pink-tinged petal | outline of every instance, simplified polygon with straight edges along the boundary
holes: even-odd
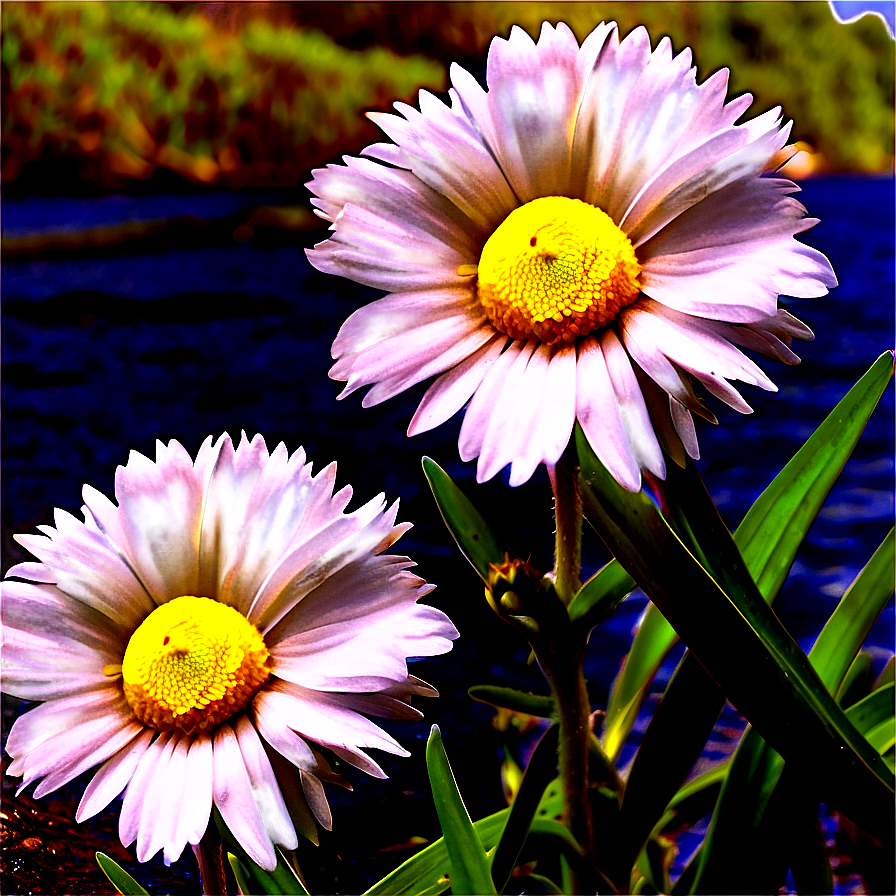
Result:
[[[10,570],[8,574],[56,585],[67,594],[104,615],[122,631],[131,632],[155,606],[139,579],[122,556],[119,548],[104,535],[64,511],[58,510],[54,513],[57,528],[41,527],[47,536],[17,535],[15,539],[42,562],[22,564]]]
[[[272,670],[275,675],[308,687],[328,691],[376,691],[407,679],[406,657],[429,656],[447,652],[458,633],[446,616],[437,609],[416,602],[433,588],[404,569],[411,563],[404,558],[382,555],[362,559],[337,572],[304,598],[300,607],[269,632],[266,638],[272,657]]]
[[[178,798],[171,799],[173,794],[182,794],[185,785],[186,763],[189,736],[177,730],[162,748],[152,768],[151,778],[146,787],[141,803],[137,833],[136,854],[139,862],[146,862],[164,848],[166,861],[177,860],[186,844],[184,839],[178,845],[172,841],[182,800]]]
[[[677,310],[703,317],[746,323],[759,321],[775,315],[779,293],[812,298],[826,293],[837,281],[825,256],[795,240],[794,236],[817,223],[806,216],[804,207],[788,195],[798,188],[786,180],[760,178],[736,184],[713,194],[688,210],[638,250],[643,267],[642,288],[646,294]]]
[[[158,765],[166,754],[172,737],[172,732],[163,732],[158,737],[141,756],[125,792],[119,817],[119,837],[123,846],[127,847],[137,839],[140,833],[141,821],[144,806],[147,801],[154,802],[168,794],[165,788],[154,791],[152,785]]]
[[[71,599],[53,586],[7,581],[3,585],[3,621],[2,636],[3,688],[5,692],[30,700],[56,699],[108,687],[111,681],[103,672],[104,666],[121,662],[126,643],[109,619],[86,605]]]
[[[283,724],[277,713],[277,699],[273,699],[273,707],[268,697],[268,691],[263,690],[254,699],[252,716],[257,730],[261,736],[270,746],[296,767],[311,772],[316,764],[316,760],[310,748],[300,736]]]
[[[335,465],[329,465],[312,478],[310,464],[305,464],[305,453],[301,449],[289,456],[282,442],[274,451],[261,470],[246,501],[244,512],[238,517],[239,531],[234,532],[234,542],[226,561],[220,564],[217,599],[236,607],[246,616],[261,588],[271,573],[296,546],[306,542],[319,531],[338,522],[351,496],[351,489],[346,489],[334,495]],[[222,514],[227,512],[227,491],[220,496]]]
[[[577,64],[579,48],[569,28],[561,23],[556,29],[545,22],[537,45],[520,27],[513,26],[509,39],[494,38],[490,47],[487,70],[489,117],[476,121],[521,204],[541,196],[567,195],[570,187],[571,148],[576,111],[579,103],[581,74]]]
[[[532,338],[526,342],[507,371],[491,411],[488,425],[483,441],[477,468],[477,481],[482,482],[492,478],[496,473],[513,460],[520,450],[520,433],[528,418],[537,408],[537,404],[533,407],[524,391],[524,382],[528,368],[539,342]],[[538,381],[539,391],[543,391],[545,365],[536,363],[534,379]]]
[[[513,439],[515,449],[509,477],[509,485],[516,486],[528,481],[544,457],[542,436],[549,424],[542,418],[545,406],[557,401],[557,396],[548,395],[551,349],[545,345],[538,345],[530,358],[519,386],[519,394],[526,397],[529,406],[517,417]]]
[[[467,461],[471,460],[479,455],[497,398],[503,386],[505,376],[515,361],[523,347],[522,341],[514,340],[491,367],[473,396],[465,414],[459,437],[459,451],[462,460]]]
[[[688,377],[679,370],[663,353],[641,326],[642,317],[631,313],[627,308],[620,317],[619,335],[629,355],[656,384],[690,411],[713,423],[717,423],[715,416],[704,407],[694,392]]]
[[[198,845],[208,826],[213,802],[213,745],[211,736],[204,733],[193,737],[187,757],[186,780],[179,822],[179,835],[192,845]]]
[[[252,785],[235,732],[229,725],[224,725],[214,734],[213,747],[213,764],[214,770],[213,799],[228,827],[250,858],[266,870],[271,871],[276,867],[277,858],[252,790]]]
[[[204,596],[220,596],[224,575],[240,560],[239,547],[253,490],[271,458],[263,438],[258,434],[250,442],[243,433],[239,447],[236,451],[229,436],[222,439],[209,482],[202,524],[199,551],[200,568],[198,594]],[[301,468],[303,458],[299,458],[294,465]]]
[[[647,333],[650,341],[671,360],[700,379],[718,382],[721,378],[736,379],[770,391],[777,391],[777,387],[754,362],[732,345],[725,337],[728,326],[724,323],[696,318],[674,311],[647,299],[640,303],[633,314],[640,322],[642,331]]]
[[[564,345],[559,347],[555,347],[550,361],[540,414],[541,428],[536,437],[541,441],[542,459],[546,465],[554,465],[559,460],[569,441],[575,421],[576,395],[576,351],[574,346]]]
[[[420,91],[420,111],[401,103],[394,106],[405,118],[381,113],[368,113],[369,117],[400,147],[400,152],[392,155],[377,153],[378,157],[391,164],[410,169],[421,181],[443,196],[464,213],[480,234],[483,243],[493,229],[518,205],[517,199],[492,155],[484,144],[481,135],[464,116],[457,114],[430,93]]]
[[[121,794],[131,779],[143,755],[149,747],[156,733],[153,729],[146,728],[131,742],[117,752],[100,767],[87,786],[80,801],[75,817],[79,823],[89,819],[108,806],[113,799]]]
[[[103,762],[142,732],[143,726],[135,720],[118,686],[112,686],[102,690],[68,697],[42,704],[17,719],[10,731],[6,751],[16,760],[15,767],[10,767],[9,774],[23,776],[22,788],[38,778],[47,777],[34,789],[37,797],[56,789],[90,768]]]
[[[343,515],[300,542],[270,571],[246,613],[248,617],[264,634],[317,585],[361,554],[372,550],[392,526],[397,507],[384,513],[384,497],[380,495],[351,514]]]
[[[428,431],[446,421],[461,409],[471,397],[502,353],[509,337],[496,331],[488,342],[464,360],[443,374],[429,387],[415,413],[408,428],[408,436]]]
[[[326,830],[332,830],[332,814],[322,784],[315,775],[299,770],[300,778],[305,799],[319,824]]]
[[[453,317],[462,311],[470,312],[479,305],[471,286],[463,286],[458,288],[394,294],[386,296],[353,312],[340,328],[332,347],[332,356],[336,359],[360,352],[392,337],[427,324]]]
[[[326,747],[335,746],[350,749],[373,747],[400,756],[411,755],[387,733],[364,716],[348,708],[339,694],[325,693],[301,687],[292,683],[278,680],[263,695],[264,712],[277,712],[281,722],[307,739]]]
[[[274,844],[283,846],[287,849],[294,849],[298,843],[296,833],[288,812],[273,769],[257,732],[248,717],[242,716],[237,722],[234,729],[249,778],[254,798],[264,823],[266,832]]]
[[[333,236],[306,252],[309,262],[324,273],[334,273],[387,292],[397,292],[462,286],[464,281],[457,268],[477,261],[477,252],[461,251],[442,242],[430,233],[410,228],[402,221],[394,221],[365,207],[348,203],[339,213],[332,228]]]
[[[407,171],[384,166],[366,158],[345,157],[345,166],[333,164],[313,172],[314,179],[308,186],[318,198],[311,202],[327,219],[336,222],[345,205],[365,207],[383,219],[403,226],[422,236],[430,237],[463,254],[475,254],[481,246],[476,240],[471,240],[470,221],[456,206],[428,187]]]
[[[669,401],[672,420],[679,437],[685,449],[691,458],[698,460],[700,455],[693,418],[690,411],[670,396]]]
[[[627,353],[613,330],[607,328],[602,335],[600,341],[602,351],[629,443],[640,468],[648,471],[660,479],[665,479],[665,465],[662,451],[656,437],[641,390]]]
[[[641,481],[640,470],[630,444],[601,347],[597,339],[589,335],[578,348],[576,392],[576,416],[590,445],[601,462],[621,485],[631,491],[640,491]]]
[[[362,386],[377,383],[364,400],[365,407],[378,403],[432,376],[439,374],[461,362],[494,337],[494,330],[481,316],[463,312],[455,316],[426,324],[385,340],[358,353],[341,358],[328,373],[332,379],[348,381],[339,398],[343,398]]]
[[[166,446],[159,441],[156,446],[156,463],[132,450],[127,466],[117,469],[115,492],[119,506],[92,500],[85,489],[85,501],[99,526],[119,548],[157,604],[182,595],[194,594],[198,591],[200,530],[206,482],[210,469],[205,468],[212,458],[208,451],[204,453],[202,465],[195,466],[186,450],[175,440]]]
[[[362,751],[358,749],[352,751],[338,747],[331,747],[333,753],[346,762],[373,777],[380,779],[387,779],[388,777],[379,765],[366,754]]]
[[[672,163],[643,188],[620,224],[637,248],[676,218],[709,195],[737,183],[757,178],[767,167],[770,159],[784,147],[788,140],[791,123],[782,126],[778,107],[731,130],[712,137],[704,144]],[[738,138],[735,143],[731,143],[731,134]]]

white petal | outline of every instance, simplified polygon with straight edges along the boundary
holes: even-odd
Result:
[[[545,23],[536,45],[522,29],[514,26],[507,41],[496,37],[490,47],[487,71],[489,117],[477,121],[521,204],[541,196],[569,195],[572,139],[581,88],[577,42],[566,25],[561,24],[556,29]]]
[[[79,823],[92,817],[102,810],[125,789],[134,773],[141,758],[149,747],[156,733],[153,729],[147,728],[136,738],[113,755],[100,767],[87,786],[81,799],[75,817]]]
[[[270,871],[276,867],[277,858],[252,790],[252,785],[236,735],[231,727],[225,724],[215,733],[213,743],[213,761],[214,773],[213,796],[214,802],[231,832],[250,857],[265,870]]]
[[[373,112],[369,116],[400,148],[400,153],[391,157],[391,163],[410,169],[415,175],[461,210],[478,230],[482,243],[518,203],[500,168],[484,143],[481,135],[463,115],[459,115],[428,92],[420,91],[420,112],[399,102],[395,106],[405,118]]]
[[[630,491],[639,491],[641,483],[640,470],[630,444],[600,344],[596,338],[589,335],[578,348],[576,391],[576,415],[588,441],[598,458],[618,482]]]
[[[235,731],[251,785],[255,801],[258,806],[267,833],[273,843],[283,846],[287,849],[294,849],[298,843],[296,833],[288,812],[273,769],[258,734],[247,716],[242,716],[235,725]]]
[[[475,392],[465,414],[459,437],[459,450],[462,460],[467,461],[471,460],[479,455],[497,398],[503,386],[504,378],[523,347],[522,341],[514,340],[492,366]]]
[[[108,687],[111,680],[102,672],[105,665],[120,663],[127,643],[110,619],[88,606],[72,599],[53,586],[7,581],[3,585],[3,690],[28,700],[47,700]]]
[[[509,338],[496,332],[488,342],[464,360],[443,374],[430,386],[420,403],[408,428],[408,436],[428,431],[449,419],[469,400],[500,356]]]
[[[142,755],[126,789],[119,817],[119,835],[122,845],[126,847],[135,841],[141,833],[141,820],[144,806],[147,801],[155,802],[166,793],[164,787],[153,790],[152,785],[158,767],[167,754],[172,736],[172,732],[162,732]],[[147,823],[152,824],[153,817],[150,813]],[[143,838],[148,835],[144,831]]]
[[[122,555],[120,548],[95,528],[91,528],[64,511],[57,510],[55,516],[57,528],[43,527],[47,536],[23,535],[14,536],[19,543],[40,560],[40,564],[22,564],[10,570],[8,574],[56,585],[68,595],[108,617],[110,631],[132,632],[155,606],[143,585]],[[85,501],[89,493],[85,487]]]
[[[640,468],[645,469],[661,479],[665,479],[665,465],[662,451],[654,433],[642,392],[627,354],[613,330],[606,329],[599,340],[629,443]]]

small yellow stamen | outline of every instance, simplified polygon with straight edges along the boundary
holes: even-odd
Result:
[[[187,732],[202,731],[221,723],[246,706],[270,674],[267,665],[269,654],[259,631],[236,610],[220,602],[204,597],[182,596],[161,605],[149,615],[131,637],[122,664],[125,695],[137,718],[148,726],[163,731],[179,728]]]
[[[478,269],[478,295],[484,310],[497,329],[514,338],[525,339],[534,336],[546,344],[569,343],[613,321],[621,309],[638,299],[640,268],[632,243],[604,211],[580,200],[563,197],[540,197],[513,211],[489,238],[482,252]]]

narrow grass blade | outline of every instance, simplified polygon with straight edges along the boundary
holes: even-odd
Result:
[[[625,491],[596,459],[579,426],[575,433],[582,475],[582,497],[587,516],[617,558],[651,598],[726,693],[729,699],[782,754],[796,757],[815,770],[826,801],[871,832],[888,838],[892,830],[893,777],[879,756],[856,731],[819,680],[805,656],[762,599],[747,590],[735,596],[728,595],[689,552],[646,496]],[[804,743],[814,744],[807,761]]]
[[[475,700],[499,708],[505,708],[510,710],[544,718],[550,718],[555,713],[555,705],[553,697],[548,695],[538,695],[522,692],[512,688],[488,685],[476,685],[468,688],[468,695]]]
[[[766,601],[772,603],[786,579],[800,545],[819,512],[888,383],[893,371],[893,355],[886,351],[838,404],[809,439],[760,496],[745,516],[734,537],[746,567]],[[608,708],[603,742],[608,754],[616,756],[627,738],[659,665],[679,638],[652,605],[648,610],[625,663],[614,685]]]
[[[636,583],[616,560],[612,560],[585,582],[570,603],[568,610],[571,622],[580,625],[588,631],[605,618],[610,615],[618,604],[636,588]]]
[[[488,583],[489,564],[504,562],[505,552],[486,521],[443,469],[432,459],[425,456],[422,460],[423,470],[445,523],[463,554],[486,584]]]
[[[511,808],[510,815],[492,860],[491,875],[496,891],[502,893],[507,884],[526,841],[544,791],[557,774],[557,754],[559,727],[553,723],[541,738],[534,751],[525,770],[522,781]]]
[[[450,878],[452,893],[456,896],[475,896],[479,894],[495,894],[485,850],[475,831],[460,794],[445,751],[438,726],[433,725],[427,744],[426,760],[434,800],[450,862]]]
[[[101,852],[97,852],[95,856],[100,868],[118,892],[124,896],[148,896],[148,891],[144,888],[126,871],[109,856]]]

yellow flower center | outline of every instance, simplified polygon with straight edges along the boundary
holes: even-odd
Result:
[[[125,695],[137,718],[145,724],[161,731],[180,729],[189,732],[206,730],[224,721],[247,705],[270,674],[266,664],[270,655],[258,630],[236,610],[220,602],[204,597],[182,596],[161,605],[149,615],[131,637],[123,659],[122,672]]]
[[[545,197],[533,200],[510,213],[485,244],[478,268],[478,295],[485,312],[497,328],[513,338],[524,339],[534,336],[546,344],[570,342],[612,322],[621,309],[635,301],[639,293],[640,266],[631,242],[603,210],[580,200],[563,197]]]

